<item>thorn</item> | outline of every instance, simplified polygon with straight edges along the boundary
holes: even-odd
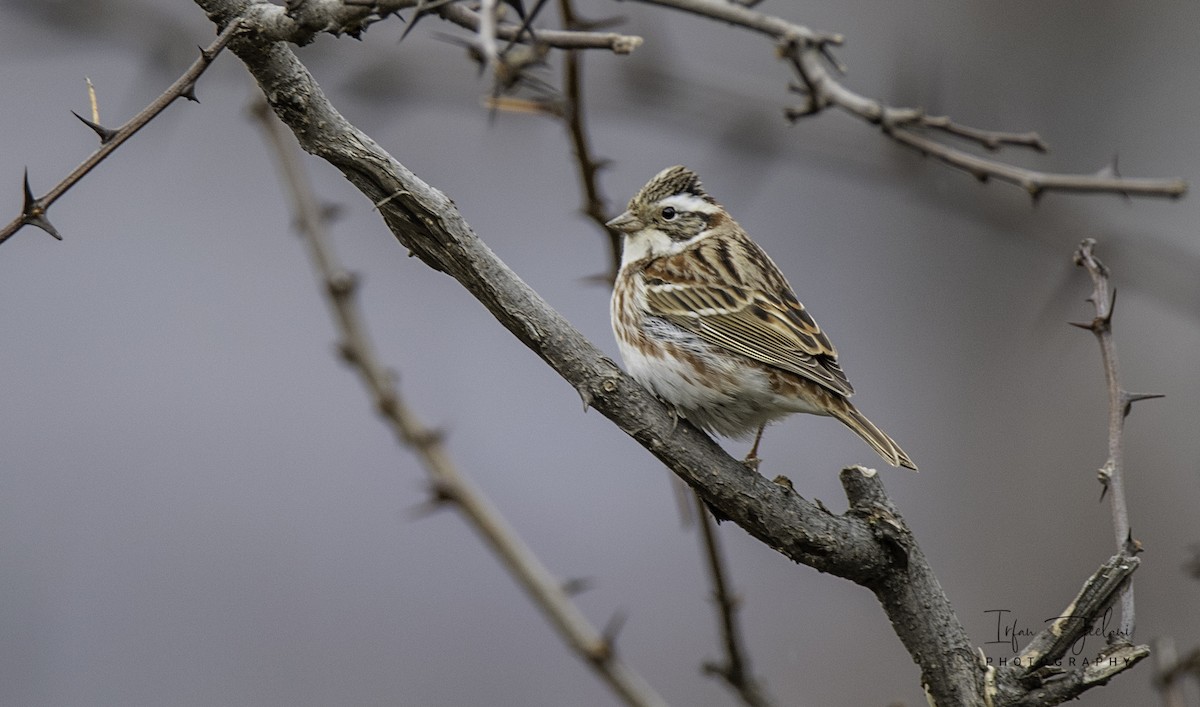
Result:
[[[573,578],[564,582],[562,586],[563,591],[570,596],[574,597],[593,588],[595,582],[590,578]]]
[[[101,145],[107,144],[117,135],[118,131],[112,130],[81,116],[73,111],[71,112],[74,116],[91,129],[99,136]]]
[[[1104,466],[1098,469],[1097,474],[1097,480],[1102,484],[1102,492],[1099,500],[1103,500],[1108,490],[1113,473],[1113,462],[1111,458],[1106,461]]]
[[[321,206],[320,211],[320,216],[323,221],[328,224],[340,218],[344,212],[344,205],[337,203],[328,203]]]
[[[409,515],[414,519],[423,519],[431,516],[445,509],[455,500],[453,494],[444,483],[436,480],[430,482],[430,498],[426,501],[409,510]]]
[[[457,495],[452,487],[446,483],[440,480],[434,480],[430,482],[430,489],[431,495],[430,502],[442,504],[447,504],[457,500]]]
[[[413,434],[410,443],[421,449],[426,449],[436,446],[441,445],[444,441],[447,435],[446,431],[441,428],[433,428],[419,431]],[[387,399],[394,402],[394,397],[390,396]]]
[[[1165,394],[1128,393],[1127,391],[1122,391],[1122,400],[1126,406],[1128,406],[1135,402],[1146,400],[1165,398]]]
[[[336,347],[338,356],[346,363],[350,365],[355,365],[358,360],[357,350],[347,341],[340,341]]]
[[[814,498],[813,501],[814,505],[816,505],[818,509],[825,513],[829,515],[833,515],[833,513],[827,508],[823,502],[819,499]]]
[[[201,56],[206,62],[212,62],[215,56],[215,54],[207,50],[204,47],[197,45]]]
[[[58,240],[64,240],[46,217],[46,209],[33,196],[28,177],[28,172],[26,168],[23,181],[24,201],[22,212],[23,216],[22,220],[23,224],[32,225],[39,228]]]
[[[331,296],[339,298],[352,296],[359,284],[359,279],[354,273],[346,271],[339,271],[333,275],[327,280],[326,285],[327,289]]]
[[[590,391],[585,387],[581,387],[576,389],[581,398],[583,406],[583,411],[586,413],[590,406],[593,400],[593,397]]]
[[[606,652],[605,659],[609,658],[615,651],[616,638],[623,627],[628,617],[625,611],[619,610],[612,615],[601,632],[606,645]]]
[[[780,486],[789,492],[795,492],[794,483],[787,477],[782,475],[778,475],[772,480],[776,485]]]
[[[1123,553],[1127,555],[1134,556],[1144,551],[1144,548],[1141,542],[1135,539],[1132,535],[1132,530],[1130,527],[1123,548]]]
[[[180,90],[179,95],[187,100],[196,103],[200,103],[195,93],[195,82],[193,81],[184,88]]]
[[[419,0],[411,18],[408,22],[407,26],[398,43],[403,41],[416,25],[421,18],[431,13],[436,9],[447,4],[452,0],[432,0],[428,2],[425,0]]]
[[[1095,332],[1097,329],[1096,321],[1084,323],[1082,322],[1068,322],[1069,325],[1090,331]]]

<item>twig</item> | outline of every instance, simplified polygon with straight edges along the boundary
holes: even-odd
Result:
[[[1095,315],[1091,322],[1071,324],[1091,331],[1096,337],[1100,347],[1108,397],[1108,455],[1104,466],[1099,469],[1098,478],[1102,486],[1102,495],[1109,495],[1117,552],[1133,556],[1141,547],[1132,536],[1124,485],[1123,435],[1125,420],[1134,401],[1163,397],[1155,394],[1134,394],[1122,389],[1119,378],[1117,354],[1112,335],[1112,320],[1116,289],[1110,289],[1108,268],[1094,256],[1095,239],[1084,239],[1073,255],[1075,264],[1086,269],[1093,283],[1093,290],[1088,300],[1094,305]],[[1131,583],[1122,597],[1122,614],[1121,631],[1125,638],[1131,640],[1135,624],[1133,587]]]
[[[26,225],[34,225],[61,239],[46,217],[46,213],[50,206],[113,152],[178,98],[186,98],[196,102],[194,91],[195,82],[225,47],[239,28],[239,23],[235,21],[229,24],[209,46],[200,50],[200,57],[172,84],[158,97],[117,129],[111,130],[76,115],[82,121],[98,134],[101,140],[101,146],[41,198],[34,198],[26,175],[25,186],[25,198],[22,214],[0,230],[0,245]]]
[[[713,585],[713,596],[717,606],[722,638],[726,654],[724,663],[706,662],[703,667],[705,673],[718,676],[735,691],[743,702],[750,707],[770,707],[772,701],[751,671],[748,657],[743,648],[740,627],[737,620],[737,612],[740,603],[729,587],[722,553],[714,522],[708,507],[698,495],[694,495],[696,503],[695,508],[708,567]]]
[[[605,49],[619,55],[629,54],[643,43],[643,38],[635,35],[626,35],[608,32],[599,32],[538,29],[536,36],[536,41],[555,48],[564,49]],[[466,29],[476,32],[480,29],[481,15],[458,3],[451,3],[439,8],[437,12],[443,18]],[[529,33],[522,33],[519,25],[503,24],[496,27],[496,36],[500,39],[530,42]]]
[[[568,51],[564,60],[563,76],[565,103],[565,118],[583,192],[583,213],[597,225],[609,244],[611,269],[608,274],[608,282],[613,281],[620,264],[621,250],[621,236],[605,225],[612,216],[609,212],[606,200],[600,190],[596,175],[608,162],[593,157],[585,122],[580,58],[575,51]],[[571,0],[559,0],[559,9],[565,28],[569,30],[578,30],[578,22]]]
[[[480,49],[483,57],[483,64],[489,75],[494,75],[496,66],[499,61],[499,51],[496,38],[497,30],[497,7],[496,0],[480,0],[480,20],[477,32]]]
[[[777,43],[779,54],[790,62],[802,83],[798,89],[807,98],[802,106],[789,109],[784,114],[792,120],[815,114],[835,106],[867,123],[879,126],[888,137],[954,167],[967,171],[981,181],[995,179],[1019,185],[1035,198],[1049,191],[1100,192],[1126,195],[1180,197],[1187,191],[1187,183],[1181,179],[1122,179],[1103,171],[1095,175],[1046,173],[1022,168],[962,151],[917,132],[913,128],[931,129],[969,140],[991,150],[1012,144],[1042,150],[1045,144],[1033,133],[999,133],[960,126],[943,117],[932,117],[917,109],[891,107],[851,91],[834,78],[826,66],[830,61],[830,47],[843,43],[841,35],[821,34],[803,26],[750,9],[742,4],[720,0],[640,0],[647,3],[668,7],[743,27],[771,37]]]
[[[374,405],[400,442],[417,454],[431,479],[436,503],[450,504],[463,515],[550,621],[570,648],[589,664],[627,705],[659,707],[666,704],[638,674],[618,659],[611,637],[592,626],[571,600],[565,588],[538,559],[479,489],[454,467],[438,433],[424,426],[402,399],[389,371],[381,364],[370,339],[356,298],[357,280],[338,264],[326,231],[326,221],[282,124],[272,116],[264,103],[254,111],[260,119],[274,149],[314,266],[320,276],[342,338],[340,352],[355,369],[372,396]]]

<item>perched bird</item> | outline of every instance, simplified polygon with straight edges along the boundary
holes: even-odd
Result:
[[[720,435],[741,438],[756,434],[746,463],[757,464],[757,448],[766,424],[795,412],[832,416],[853,430],[891,465],[917,469],[910,457],[888,436],[862,415],[848,399],[854,392],[837,360],[835,347],[798,300],[779,268],[702,186],[696,174],[681,165],[662,170],[633,197],[626,211],[606,224],[625,235],[622,258],[611,301],[612,327],[629,373],[693,424]]]

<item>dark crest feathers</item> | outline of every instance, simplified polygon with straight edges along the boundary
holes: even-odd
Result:
[[[715,203],[714,199],[705,192],[698,176],[691,170],[683,166],[675,166],[664,170],[650,180],[634,198],[633,202],[640,202],[644,204],[651,204],[672,195],[685,193],[701,198],[710,203]]]

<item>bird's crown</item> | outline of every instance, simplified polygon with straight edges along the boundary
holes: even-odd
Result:
[[[715,203],[714,199],[705,192],[698,176],[692,171],[686,167],[677,165],[663,170],[653,178],[641,189],[630,203],[630,209],[636,204],[652,204],[671,196],[684,194],[699,198],[709,203]]]

